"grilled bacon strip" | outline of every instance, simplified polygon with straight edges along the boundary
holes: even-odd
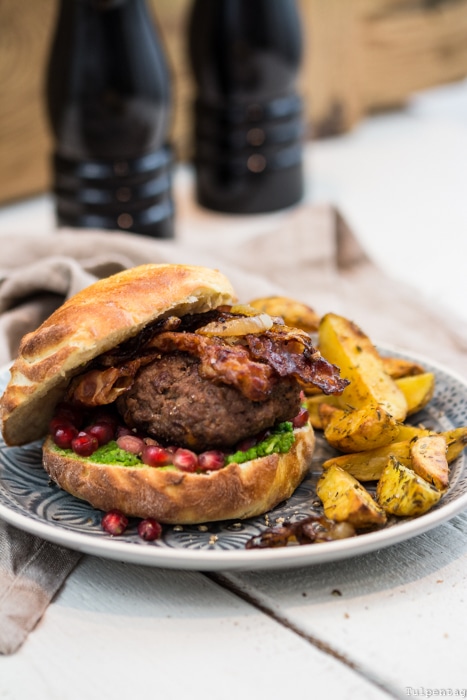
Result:
[[[267,399],[279,377],[291,376],[303,385],[312,384],[327,394],[341,393],[348,382],[340,377],[338,369],[324,359],[312,344],[310,337],[302,331],[275,324],[271,329],[260,334],[249,334],[236,338],[220,338],[203,336],[194,332],[173,330],[178,327],[179,319],[169,318],[148,333],[144,333],[144,342],[137,338],[126,346],[104,355],[100,359],[100,366],[95,367],[73,380],[68,395],[69,399],[87,406],[96,406],[110,403],[131,386],[134,377],[142,365],[152,362],[162,353],[185,352],[200,359],[199,372],[202,377],[217,382],[235,386],[251,401],[262,401]]]
[[[267,364],[253,360],[247,348],[241,345],[230,345],[215,338],[211,338],[191,333],[164,332],[154,337],[151,342],[151,346],[155,347],[164,353],[179,351],[198,357],[200,361],[199,374],[204,378],[235,386],[248,398],[253,401],[261,401],[268,398],[276,378],[272,368]]]
[[[349,382],[341,377],[337,368],[322,357],[318,351],[302,336],[296,337],[285,332],[281,333],[267,331],[263,334],[246,336],[248,346],[254,358],[265,358],[269,364],[281,377],[288,376],[294,376],[302,385],[311,384],[319,388],[326,394],[338,394],[342,392]]]
[[[119,395],[125,392],[131,386],[134,377],[142,364],[142,360],[135,360],[130,363],[104,369],[93,369],[73,379],[68,390],[67,396],[67,400],[89,407],[94,407],[111,403],[117,399]]]

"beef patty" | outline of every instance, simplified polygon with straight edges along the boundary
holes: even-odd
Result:
[[[267,401],[252,402],[234,387],[222,384],[216,384],[201,377],[198,372],[198,360],[184,352],[166,355],[141,369],[136,376],[132,387],[119,398],[117,405],[128,426],[141,430],[158,440],[198,451],[214,448],[234,446],[237,442],[260,432],[279,422],[292,419],[300,410],[300,387],[294,378],[278,379]]]

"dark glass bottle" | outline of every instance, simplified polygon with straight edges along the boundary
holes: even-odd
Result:
[[[302,41],[298,11],[294,0],[194,0],[188,23],[189,57],[197,89],[194,111],[194,162],[196,177],[196,196],[199,204],[215,210],[236,213],[255,213],[271,211],[295,204],[303,195],[302,140],[303,136],[302,104],[296,85],[302,52]]]
[[[171,101],[170,78],[163,48],[145,0],[60,0],[58,16],[47,73],[47,104],[50,123],[55,141],[53,168],[57,221],[62,226],[120,229],[165,238],[173,236],[173,203],[171,191],[172,153],[167,141]]]

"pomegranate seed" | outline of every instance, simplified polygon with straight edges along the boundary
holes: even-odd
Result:
[[[299,412],[295,417],[292,422],[294,428],[299,428],[303,427],[308,423],[309,419],[309,413],[307,409],[303,407],[302,407]]]
[[[201,453],[198,457],[198,466],[200,470],[205,471],[214,471],[220,469],[224,466],[225,462],[225,455],[221,451],[215,450],[212,450]]]
[[[86,428],[85,432],[97,438],[99,445],[104,445],[111,441],[114,437],[115,432],[113,427],[110,423],[100,422],[101,423],[96,423]]]
[[[85,457],[92,455],[97,449],[99,445],[98,441],[96,437],[84,431],[80,431],[76,437],[72,441],[71,446],[73,450],[77,455]]]
[[[137,529],[139,536],[143,539],[147,541],[153,541],[157,539],[161,536],[162,532],[162,527],[159,522],[152,518],[148,518],[141,521],[138,525]]]
[[[70,424],[61,424],[52,434],[55,444],[62,449],[70,449],[72,446],[72,441],[76,438],[78,434],[78,430],[74,426]]]
[[[144,445],[141,456],[143,463],[152,467],[160,467],[169,465],[173,463],[173,455],[167,450],[157,445]]]
[[[141,454],[144,447],[144,441],[140,438],[134,435],[130,434],[131,435],[123,435],[118,438],[116,442],[119,448],[131,453],[137,455]]]
[[[120,535],[124,532],[128,525],[128,518],[119,510],[115,509],[108,512],[104,515],[102,519],[101,524],[104,530],[113,536]]]
[[[183,448],[178,448],[173,456],[173,464],[178,468],[183,471],[188,472],[195,472],[198,467],[198,456],[193,452],[187,449]]]
[[[256,437],[249,437],[239,442],[236,446],[236,450],[241,451],[246,451],[256,445],[258,441],[257,441]]]

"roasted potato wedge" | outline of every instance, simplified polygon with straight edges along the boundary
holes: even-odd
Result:
[[[442,493],[431,484],[423,479],[410,468],[400,463],[395,457],[391,456],[378,481],[376,492],[376,499],[378,503],[387,513],[398,516],[411,517],[422,515],[432,508],[440,500]]]
[[[384,511],[361,484],[346,471],[338,467],[332,467],[324,472],[317,483],[317,494],[323,504],[324,512],[327,517],[337,522],[348,522],[358,529],[366,529],[372,527],[385,525],[386,516]]]
[[[411,360],[401,358],[381,356],[383,364],[384,370],[388,374],[394,379],[421,374],[425,372],[425,369],[419,364]]]
[[[369,481],[375,481],[379,479],[390,457],[394,456],[403,464],[410,466],[410,441],[403,441],[367,451],[341,455],[327,460],[322,464],[324,471],[334,466],[338,466],[349,472],[353,476],[360,481],[364,482]]]
[[[322,427],[323,431],[325,430],[335,415],[335,414],[340,415],[344,412],[339,408],[328,403],[320,403],[318,407],[318,412]]]
[[[411,415],[417,412],[426,406],[433,397],[435,386],[435,377],[433,373],[429,372],[425,372],[417,375],[407,376],[396,380],[396,384],[403,393],[407,403],[407,415]]]
[[[420,426],[416,426],[406,423],[400,423],[399,426],[398,433],[396,437],[395,442],[400,442],[406,440],[412,440],[415,438],[424,437],[422,436],[436,434],[435,432],[424,428]]]
[[[449,464],[458,457],[467,444],[467,426],[439,433],[423,427],[407,424],[404,419],[425,407],[434,396],[435,376],[418,362],[394,357],[381,356],[368,337],[356,324],[338,314],[328,313],[320,319],[318,331],[318,348],[326,359],[340,368],[341,375],[351,382],[340,396],[328,396],[318,391],[308,393],[305,399],[313,428],[322,430],[328,445],[345,454],[325,460],[317,492],[323,503],[327,517],[341,522],[346,521],[358,528],[364,527],[365,517],[374,526],[380,517],[367,500],[371,495],[360,482],[378,481],[377,500],[387,513],[399,516],[416,516],[426,512],[437,503],[449,484]]]
[[[447,459],[449,464],[461,454],[463,450],[467,445],[467,426],[466,426],[439,433],[445,437],[447,446]]]
[[[407,402],[403,393],[392,378],[385,372],[382,359],[371,341],[356,324],[341,316],[329,312],[321,319],[318,334],[318,345],[323,356],[329,361],[339,367],[343,377],[350,380],[350,384],[346,387],[341,395],[342,405],[348,404],[357,409],[370,405],[378,405],[396,420],[403,421],[407,414]]]
[[[406,377],[395,379],[395,383],[404,395],[407,403],[407,416],[415,413],[425,407],[433,397],[435,386],[435,377],[433,373],[427,372],[410,375]],[[347,397],[345,393],[341,396],[327,395],[323,394],[318,388],[316,391],[311,391],[309,396],[307,390],[307,401],[318,404],[325,403],[344,408]],[[311,405],[310,412],[317,413],[317,408]],[[321,427],[317,425],[313,427]]]
[[[371,405],[358,410],[350,410],[346,411],[329,407],[331,411],[324,430],[324,436],[330,445],[339,451],[347,453],[358,452],[381,447],[394,441],[399,433],[399,425],[396,420],[380,407]],[[328,404],[321,404],[320,416],[323,409]]]
[[[446,438],[442,435],[428,435],[412,440],[410,449],[411,465],[412,469],[422,478],[432,484],[439,490],[443,490],[447,488],[449,484],[449,466],[446,455],[447,451]]]
[[[304,402],[307,408],[312,426],[316,429],[323,430],[327,421],[325,416],[320,415],[320,406],[330,407],[331,409],[336,408],[340,405],[339,401],[339,397],[332,395],[327,396],[321,392],[312,396],[306,396]]]
[[[325,470],[333,466],[338,466],[346,470],[357,479],[364,482],[379,479],[391,456],[393,456],[405,466],[411,467],[411,458],[410,454],[411,440],[404,440],[383,447],[368,451],[342,455],[326,460],[322,465]],[[447,449],[446,457],[449,464],[460,455],[467,444],[467,427],[462,427],[439,433],[446,439]]]
[[[250,301],[249,305],[272,316],[281,316],[286,324],[292,327],[299,328],[309,333],[318,331],[320,317],[313,309],[305,304],[290,298],[282,296],[268,296],[270,297],[258,298]]]
[[[312,396],[306,396],[305,400],[305,404],[309,413],[311,423],[314,429],[324,430],[334,412],[339,409],[340,403],[340,397],[331,395],[327,396],[321,392]],[[393,435],[391,442],[397,442],[411,439],[425,435],[433,434],[433,431],[417,426],[406,423],[396,422],[398,427],[397,434]]]

